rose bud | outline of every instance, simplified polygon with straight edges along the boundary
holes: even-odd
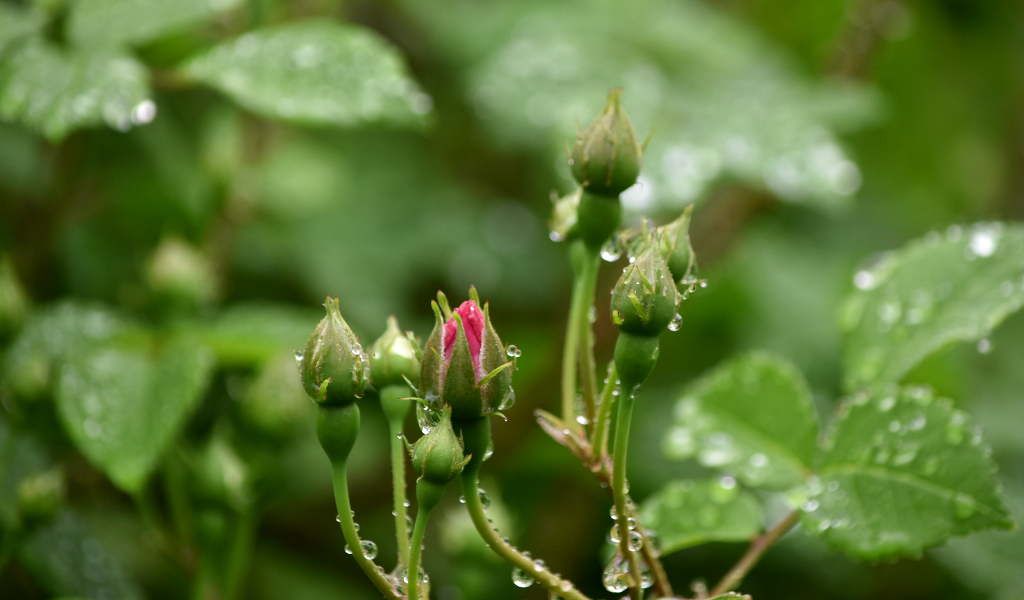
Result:
[[[509,361],[504,348],[489,319],[489,306],[485,304],[481,311],[475,287],[470,289],[470,298],[454,311],[449,309],[446,297],[439,291],[437,303],[432,303],[436,318],[435,328],[427,342],[421,365],[420,392],[423,400],[437,410],[444,405],[451,407],[455,419],[468,419],[481,417],[505,407],[504,403],[512,397],[511,383],[513,363]]]
[[[440,420],[436,426],[418,440],[411,448],[412,463],[415,470],[421,478],[435,484],[444,485],[458,474],[468,461],[463,452],[463,445],[460,439],[455,435],[451,421],[451,407],[445,406],[442,410]]]
[[[665,261],[671,273],[673,280],[677,283],[692,280],[696,267],[696,262],[688,231],[692,213],[693,205],[689,205],[677,219],[668,224],[661,226],[649,232],[647,220],[643,221],[641,234],[632,242],[629,252],[630,257],[637,257],[649,248],[653,248]]]
[[[622,192],[636,183],[642,160],[642,150],[631,122],[621,105],[621,87],[609,92],[606,104],[601,114],[582,132],[578,134],[576,142],[572,149],[570,163],[572,175],[587,191],[599,195],[616,197]]]
[[[297,355],[302,382],[306,393],[317,402],[326,405],[346,405],[362,397],[370,378],[370,362],[356,337],[340,314],[337,300],[328,297],[324,305],[328,314],[318,325],[309,339],[303,353]]]
[[[19,482],[16,491],[18,515],[22,522],[22,526],[29,528],[42,524],[50,520],[57,512],[64,501],[65,493],[65,488],[63,476],[60,470],[55,467],[49,470],[26,477]]]
[[[556,242],[567,241],[576,235],[577,214],[581,196],[583,191],[582,186],[577,189],[563,197],[559,198],[556,193],[552,191],[552,216],[548,223],[550,231],[550,239]]]
[[[387,320],[386,331],[370,348],[371,380],[378,390],[390,385],[404,385],[407,378],[409,383],[416,384],[420,375],[420,350],[418,345],[410,332],[402,332],[395,316],[390,316]]]
[[[613,320],[623,332],[641,336],[657,336],[673,321],[678,301],[678,294],[666,262],[657,250],[657,243],[652,243],[639,256],[633,257],[633,261],[625,270],[612,291],[611,307]]]

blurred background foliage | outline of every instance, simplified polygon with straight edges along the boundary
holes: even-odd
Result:
[[[653,131],[640,185],[625,193],[627,221],[667,220],[694,201],[693,243],[708,285],[685,304],[683,330],[664,339],[659,367],[636,411],[631,493],[641,501],[671,479],[707,476],[704,467],[662,459],[661,444],[674,400],[688,381],[737,352],[762,348],[786,356],[806,374],[820,415],[830,415],[844,391],[839,303],[853,288],[851,274],[877,253],[951,224],[1024,218],[1024,6],[1011,0],[702,0],[473,2],[469,0],[0,0],[0,484],[0,597],[182,598],[224,588],[243,598],[374,598],[375,593],[346,554],[335,521],[328,466],[311,432],[312,405],[301,392],[291,355],[314,327],[324,295],[339,296],[343,314],[366,344],[379,336],[389,313],[423,337],[432,323],[429,301],[439,288],[456,298],[472,283],[488,301],[501,337],[522,349],[510,422],[495,425],[495,454],[485,467],[493,517],[511,537],[590,593],[599,594],[610,500],[589,475],[533,423],[533,408],[553,409],[571,274],[562,247],[548,239],[549,195],[572,190],[563,144],[599,110],[609,87],[625,87],[624,102],[640,132]],[[755,569],[742,588],[757,598],[1024,598],[1024,533],[991,532],[957,540],[918,559],[869,566],[852,561],[796,530]],[[903,380],[931,385],[984,424],[1017,522],[1024,518],[1024,317],[1015,316],[978,346],[957,346],[927,359]],[[509,571],[480,542],[452,492],[428,532],[426,564],[438,599],[545,598],[544,591],[510,586]],[[393,558],[386,426],[370,395],[350,473],[356,517],[390,569]],[[684,549],[665,564],[678,590],[700,576],[718,578],[743,552],[746,544],[720,542]],[[609,359],[615,334],[605,304],[598,302],[597,355]],[[601,290],[614,283],[612,267],[602,274]]]

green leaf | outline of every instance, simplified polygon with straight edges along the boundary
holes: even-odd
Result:
[[[117,314],[98,305],[65,301],[36,312],[11,345],[10,350],[4,357],[2,371],[6,386],[17,395],[30,398],[42,395],[49,389],[53,377],[64,360],[81,352],[92,345],[129,334],[133,330],[127,321]]]
[[[7,46],[40,30],[45,21],[44,16],[38,11],[22,9],[6,3],[0,3],[0,57]]]
[[[184,425],[208,383],[214,361],[211,351],[187,338],[181,337],[169,341],[155,358],[140,347],[94,346],[68,362],[61,371],[57,394],[58,413],[71,438],[90,461],[106,473],[117,486],[129,492],[138,492],[164,452]]]
[[[397,49],[378,35],[366,28],[327,21],[309,21],[264,28],[218,46],[189,62],[184,68],[187,75],[220,90],[248,109],[268,117],[306,124],[350,126],[373,122],[382,122],[408,125],[422,122],[422,115],[429,111],[429,98],[420,92]]]
[[[702,465],[734,474],[750,486],[771,489],[782,489],[799,484],[810,474],[817,436],[818,425],[807,386],[798,370],[783,359],[764,353],[754,353],[731,361],[717,368],[687,389],[675,407],[675,424],[669,431],[663,443],[663,450],[667,458],[680,460],[695,456]]]
[[[53,142],[59,140],[77,128],[103,123],[122,131],[152,118],[152,102],[149,98],[146,69],[132,57],[113,51],[101,51],[85,53],[62,50],[40,40],[33,40],[10,53],[0,65],[0,116],[17,121],[40,132]]]
[[[113,598],[120,600],[143,600],[143,595],[137,584],[97,538],[92,536],[82,521],[72,512],[64,511],[50,524],[33,533],[17,552],[18,561],[37,583],[54,595],[102,599]]]
[[[899,388],[891,386],[871,394],[862,393],[843,405],[826,446],[817,477],[808,482],[809,498],[803,506],[802,523],[807,530],[817,532],[835,547],[856,557],[873,559],[920,554],[924,548],[943,543],[950,537],[984,529],[1010,529],[1015,526],[998,492],[994,463],[980,433],[965,413],[953,409],[951,401],[935,398],[929,388]]]
[[[79,0],[72,5],[68,20],[68,38],[79,46],[113,46],[146,42],[204,21],[221,12],[235,8],[241,4],[241,0],[176,0],[169,2],[162,0]]]
[[[290,306],[266,304],[239,304],[222,311],[220,315],[211,321],[205,320],[183,325],[182,330],[201,339],[204,345],[213,350],[219,363],[234,366],[247,366],[259,364],[281,353],[303,348],[324,313],[315,311],[299,309]]]
[[[753,493],[740,487],[733,478],[725,477],[714,480],[697,480],[671,481],[661,490],[646,500],[640,508],[640,515],[644,526],[657,531],[663,554],[711,541],[745,541],[761,532],[762,526],[762,511],[759,501]]]
[[[1024,226],[983,223],[968,227],[952,226],[943,234],[933,232],[882,258],[873,268],[860,271],[853,278],[857,289],[846,301],[842,313],[842,326],[846,334],[845,385],[851,391],[864,386],[897,381],[927,356],[956,341],[975,341],[985,337],[1010,314],[1019,309],[1024,302]]]

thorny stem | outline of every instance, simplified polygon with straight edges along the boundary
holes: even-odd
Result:
[[[347,465],[340,461],[332,464],[333,484],[339,520],[344,537],[357,563],[375,586],[382,593],[385,598],[392,600],[404,600],[395,593],[383,572],[375,563],[364,555],[361,543],[352,514],[347,487]]]
[[[608,370],[607,383],[603,388],[598,406],[598,411],[594,425],[593,434],[591,445],[596,453],[596,458],[600,459],[607,456],[607,447],[611,409],[615,397],[614,392],[617,387],[618,374],[614,362],[610,361]]]
[[[419,507],[413,529],[411,546],[408,558],[408,596],[409,600],[419,600],[419,564],[425,530],[430,511],[424,507]]]
[[[578,320],[578,351],[579,373],[585,410],[584,415],[588,423],[593,423],[596,417],[597,387],[596,371],[593,347],[593,330],[590,318],[590,312],[594,305],[597,278],[600,262],[600,252],[592,252],[588,249],[583,261],[578,290],[580,308],[575,316]]]
[[[628,523],[629,510],[627,504],[626,461],[628,442],[634,399],[632,394],[624,390],[618,400],[618,412],[614,444],[613,467],[613,495],[618,517],[617,524],[619,529],[620,543],[620,551],[628,560],[633,581],[630,587],[630,593],[632,600],[642,600],[643,594],[643,589],[640,584],[641,580],[639,562],[635,554],[629,547],[630,530]]]
[[[719,596],[736,588],[761,557],[778,539],[792,528],[798,522],[799,512],[795,510],[787,515],[781,522],[768,532],[752,541],[749,549],[737,563],[713,589],[710,594],[711,597]]]
[[[393,421],[389,419],[390,446],[392,467],[393,499],[393,512],[395,520],[395,525],[399,564],[409,565],[410,546],[406,507],[407,501],[405,479],[405,464],[406,450],[404,442],[401,436],[403,432],[403,422],[397,419]],[[390,394],[399,397],[407,395],[408,387],[404,386],[387,386],[380,391],[381,395]]]
[[[490,436],[490,424],[487,417],[476,419],[453,422],[457,430],[461,429],[467,454],[472,454],[471,460],[463,469],[460,479],[461,486],[467,509],[478,532],[488,546],[500,557],[526,573],[554,594],[566,600],[591,600],[577,590],[570,581],[563,579],[549,570],[538,568],[534,561],[520,552],[503,539],[488,520],[478,494],[479,484],[479,473]]]

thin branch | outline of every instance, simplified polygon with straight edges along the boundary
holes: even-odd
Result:
[[[764,553],[781,537],[797,523],[799,516],[799,511],[795,510],[790,513],[774,528],[763,535],[753,540],[748,551],[716,586],[710,593],[711,597],[719,596],[736,588],[747,574],[756,564]]]

